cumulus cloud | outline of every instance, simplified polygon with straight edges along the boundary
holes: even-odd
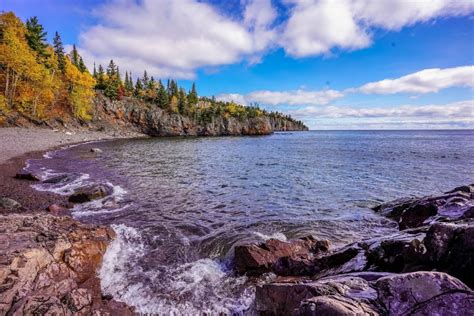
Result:
[[[94,62],[106,64],[111,57],[120,65],[141,72],[145,69],[156,76],[182,78],[191,78],[197,68],[217,66],[234,63],[247,57],[254,58],[264,51],[271,43],[276,36],[270,26],[275,18],[276,14],[270,0],[250,0],[245,2],[243,21],[236,21],[222,14],[209,4],[192,0],[144,0],[139,2],[131,0],[112,0],[95,11],[101,23],[88,29],[80,35],[80,46],[79,50],[90,66]]]
[[[308,107],[301,109],[289,111],[290,114],[302,119],[306,119],[318,117],[331,118],[385,118],[389,117],[404,118],[413,118],[417,117],[450,119],[457,118],[463,119],[468,118],[474,123],[474,100],[466,100],[442,105],[405,105],[393,107],[360,108],[336,106],[318,107]]]
[[[395,79],[387,79],[375,82],[368,83],[354,90],[369,94],[384,94],[407,93],[419,93],[417,94],[437,92],[442,89],[445,89],[451,87],[474,87],[474,65],[450,68],[440,69],[439,68],[427,69],[414,73]]]
[[[360,49],[370,45],[372,41],[371,32],[373,28],[379,28],[396,31],[404,27],[442,17],[467,15],[474,11],[474,1],[430,0],[416,0],[412,1],[402,0],[339,0],[335,1],[327,0],[287,0],[286,2],[292,6],[289,19],[286,23],[282,37],[281,44],[290,55],[297,57],[324,54],[328,54],[335,47],[348,50]]]
[[[308,91],[299,89],[292,91],[269,91],[267,90],[255,91],[245,95],[237,94],[222,94],[216,97],[218,100],[229,101],[233,100],[234,102],[244,104],[256,103],[266,105],[325,105],[336,99],[343,97],[343,94],[339,91],[330,89],[317,91]]]

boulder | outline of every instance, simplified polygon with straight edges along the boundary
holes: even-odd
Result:
[[[32,181],[41,181],[40,177],[32,173],[28,172],[19,172],[21,173],[17,173],[14,177],[16,179]]]
[[[103,153],[103,151],[99,148],[92,148],[91,147],[90,152],[95,153]]]
[[[450,223],[436,223],[431,226],[426,235],[424,242],[426,246],[428,259],[433,267],[441,271],[444,271],[460,279],[467,284],[472,287],[474,286],[474,276],[472,272],[474,271],[474,220],[465,221]]]
[[[319,296],[304,300],[300,304],[297,315],[306,316],[327,315],[334,316],[350,316],[365,315],[372,316],[379,315],[379,313],[366,303],[355,300],[339,295],[331,295],[327,296]]]
[[[9,198],[1,197],[0,198],[0,208],[2,208],[8,210],[16,210],[21,208],[22,207],[21,204],[14,200]]]
[[[112,194],[114,190],[110,186],[106,185],[94,185],[90,186],[84,187],[78,189],[69,197],[69,201],[73,203],[83,203],[103,198]]]
[[[473,292],[464,284],[459,280],[445,273],[420,271],[411,273],[397,275],[393,275],[381,278],[374,283],[378,294],[378,300],[382,305],[389,315],[408,315],[410,311],[417,308],[419,304],[426,303],[435,298],[448,293],[452,294],[457,293],[467,294],[472,296]],[[473,310],[474,306],[472,304],[468,310]],[[456,308],[454,305],[452,308]]]
[[[400,230],[418,227],[428,224],[431,220],[431,222],[444,219],[453,220],[472,217],[474,214],[474,184],[458,187],[441,195],[435,196],[429,196],[421,198],[412,198],[400,199],[377,206],[373,209],[382,215],[395,220],[399,225]]]
[[[65,174],[61,174],[63,175],[54,176],[50,178],[43,180],[42,183],[51,184],[55,184],[63,182],[68,182],[74,179],[72,175]]]
[[[275,239],[271,239],[262,244],[239,245],[235,247],[235,267],[238,272],[242,274],[256,275],[268,272],[273,272],[282,275],[302,275],[314,273],[313,268],[312,260],[316,254],[322,253],[328,251],[330,243],[326,240],[317,240],[310,236],[286,242]]]

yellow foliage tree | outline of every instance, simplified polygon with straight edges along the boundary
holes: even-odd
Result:
[[[69,101],[71,105],[72,111],[75,117],[84,120],[90,120],[92,117],[92,100],[94,96],[94,91],[93,89],[96,83],[93,77],[87,72],[81,72],[77,67],[73,65],[69,59],[66,59],[66,69],[65,74],[66,80],[69,86]]]

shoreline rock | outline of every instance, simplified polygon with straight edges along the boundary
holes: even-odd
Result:
[[[445,315],[468,315],[474,308],[474,293],[471,289],[474,285],[474,221],[472,217],[474,202],[474,185],[466,185],[437,196],[401,199],[380,205],[374,210],[398,222],[400,231],[392,235],[358,241],[340,248],[313,253],[309,246],[292,249],[302,241],[276,242],[271,240],[257,245],[241,245],[235,248],[235,267],[238,274],[256,275],[270,272],[276,275],[271,282],[257,286],[254,308],[257,313],[268,315],[425,315],[436,313]],[[305,268],[295,269],[292,265],[280,263],[293,260]]]

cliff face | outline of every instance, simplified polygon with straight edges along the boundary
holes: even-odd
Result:
[[[212,119],[207,122],[203,122],[196,119],[169,112],[150,104],[130,98],[126,98],[120,101],[112,101],[99,95],[95,100],[95,106],[96,112],[92,124],[105,127],[110,126],[128,126],[136,130],[152,136],[209,136],[254,135],[267,135],[277,131],[299,131],[308,130],[306,126],[298,124],[287,119],[265,115],[252,118],[240,119],[233,117],[226,117],[220,116]]]

